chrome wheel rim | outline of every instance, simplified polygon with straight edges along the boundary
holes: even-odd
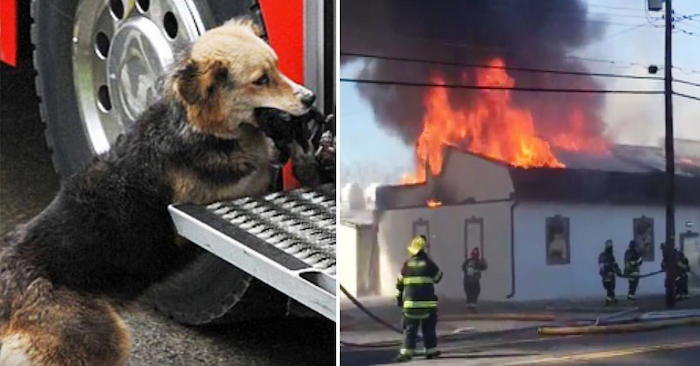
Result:
[[[72,58],[75,90],[83,126],[95,154],[106,152],[119,135],[135,123],[137,116],[162,93],[163,80],[162,75],[172,63],[176,55],[205,31],[204,19],[192,0],[81,0],[77,8],[73,34]]]

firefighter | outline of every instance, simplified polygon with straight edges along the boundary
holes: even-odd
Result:
[[[607,240],[605,244],[605,249],[599,256],[598,262],[599,264],[599,273],[602,278],[603,285],[607,292],[606,301],[606,305],[617,303],[617,299],[615,297],[615,292],[616,276],[621,274],[620,268],[616,262],[613,252],[613,244],[612,240]]]
[[[686,300],[689,298],[688,291],[688,274],[690,270],[690,264],[688,259],[685,255],[683,251],[676,250],[676,258],[675,256],[676,264],[676,276],[675,280],[676,284],[676,300]]]
[[[629,247],[626,251],[624,256],[625,260],[625,267],[624,274],[629,277],[629,288],[627,298],[629,300],[636,300],[635,294],[639,283],[640,267],[643,261],[639,248],[634,240],[630,240]]]
[[[463,280],[464,291],[465,291],[467,302],[467,307],[472,311],[476,311],[476,306],[480,292],[480,287],[481,271],[487,270],[487,263],[485,259],[481,258],[480,252],[478,247],[475,247],[471,252],[469,257],[465,261],[462,266],[462,270],[464,275]]]
[[[443,275],[437,265],[430,259],[425,250],[428,240],[422,235],[414,238],[408,247],[408,251],[411,256],[403,265],[397,284],[397,305],[403,308],[403,320],[404,342],[399,354],[396,358],[396,362],[405,362],[411,360],[415,350],[418,328],[421,327],[426,356],[429,360],[438,357],[440,353],[437,349],[436,327],[437,323],[437,297],[434,291],[434,284],[439,282]]]

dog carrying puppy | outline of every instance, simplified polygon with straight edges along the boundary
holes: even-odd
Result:
[[[201,36],[174,66],[168,77],[163,97],[141,115],[134,128],[119,139],[108,153],[98,157],[85,169],[64,181],[58,195],[44,211],[9,236],[0,255],[0,366],[115,366],[125,364],[130,345],[128,330],[114,308],[114,303],[133,300],[152,284],[177,271],[194,258],[193,245],[180,245],[167,210],[168,205],[175,202],[203,204],[220,200],[265,193],[270,187],[275,150],[273,143],[263,132],[259,115],[289,121],[309,112],[315,98],[310,91],[294,83],[278,70],[276,54],[259,36],[251,21],[236,19]],[[304,172],[298,179],[314,182],[309,151],[292,140],[289,145],[295,167]]]

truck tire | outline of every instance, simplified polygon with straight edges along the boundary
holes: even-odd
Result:
[[[256,0],[214,0],[204,1],[180,0],[32,0],[31,7],[31,39],[35,48],[33,58],[37,75],[35,81],[37,95],[41,98],[40,115],[46,126],[46,140],[57,172],[64,178],[76,173],[96,155],[109,150],[109,145],[126,128],[138,108],[129,105],[129,94],[120,103],[119,84],[112,84],[108,76],[110,62],[116,59],[119,35],[127,32],[127,23],[150,37],[155,45],[162,45],[164,41],[171,42],[175,48],[187,43],[207,29],[220,24],[233,17],[252,13],[264,29]],[[187,324],[202,324],[266,313],[274,308],[285,309],[286,298],[239,269],[204,251],[188,267],[169,281],[155,286],[149,299],[158,310],[175,320]],[[142,30],[138,28],[143,23],[128,23],[129,15],[142,16],[152,23]],[[166,64],[158,65],[163,71],[177,50],[165,50],[158,60]],[[107,28],[109,23],[99,23],[110,16],[114,24],[111,34]],[[116,70],[124,70],[125,66],[117,64]],[[90,62],[81,69],[81,60]],[[162,32],[152,32],[154,26]],[[142,94],[134,100],[144,100]],[[102,133],[95,129],[102,126]],[[99,68],[103,60],[104,69]],[[104,116],[115,116],[109,120]],[[160,11],[157,18],[153,13]],[[154,77],[154,84],[160,81]]]
[[[221,259],[209,253],[203,253],[192,264],[163,283],[153,287],[147,297],[155,309],[179,323],[191,325],[200,325],[214,323],[227,323],[264,317],[282,316],[286,313],[287,297],[281,293]]]

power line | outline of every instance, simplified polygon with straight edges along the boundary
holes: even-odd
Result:
[[[366,54],[359,53],[341,52],[340,56],[368,58],[392,61],[427,64],[461,67],[496,69],[500,69],[509,71],[513,71],[533,73],[545,73],[561,75],[586,76],[601,77],[635,79],[648,80],[663,80],[663,77],[652,77],[633,75],[605,73],[597,73],[570,71],[531,68],[504,66],[450,62],[398,57]]]
[[[627,33],[650,25],[656,28],[660,28],[662,26],[656,26],[650,22],[648,23],[643,23],[620,31],[593,41],[586,44],[581,47],[587,47],[597,43],[599,43],[604,40],[608,40],[610,39]]]
[[[545,11],[537,14],[544,15],[551,15],[539,20],[554,21],[577,22],[585,23],[602,24],[617,26],[634,26],[634,23],[622,23],[599,20],[568,16],[566,17],[556,16],[556,14],[564,14],[568,15],[570,13],[560,12],[556,12]],[[490,4],[488,9],[503,13],[510,12],[514,12],[521,16],[522,12],[516,7],[496,4],[494,5]],[[640,19],[645,19],[645,16],[628,16],[631,17],[636,17]]]
[[[647,68],[650,64],[644,64],[635,62],[631,62],[615,60],[598,59],[594,58],[585,57],[569,56],[565,57],[584,61],[591,62],[604,63],[613,65],[617,67],[626,67],[637,66]],[[659,67],[660,71],[663,68]]]
[[[700,97],[693,96],[681,93],[674,92],[673,94],[677,96],[678,96],[694,100],[700,101]]]
[[[487,86],[452,84],[420,83],[395,81],[375,80],[358,79],[348,78],[340,78],[339,81],[344,82],[360,84],[390,85],[414,87],[431,87],[453,89],[480,90],[499,90],[503,91],[507,90],[512,91],[535,92],[562,93],[581,93],[618,94],[637,94],[641,95],[664,94],[664,90],[622,90],[590,89],[545,88],[517,87]]]
[[[604,5],[590,4],[585,4],[586,9],[596,8],[600,9],[617,10],[631,12],[640,14],[636,16],[628,14],[606,13],[588,13],[591,14],[599,14],[616,16],[629,17],[634,17],[645,18],[641,14],[645,8],[637,8],[617,7],[613,7]],[[553,10],[557,13],[569,13],[568,11],[573,9],[570,8],[557,6],[548,6],[543,9]],[[503,1],[518,1],[516,0],[500,0]],[[549,5],[554,5],[550,3]]]
[[[386,36],[391,36],[396,38],[400,38],[404,41],[421,41],[428,42],[432,45],[446,46],[459,48],[467,53],[482,53],[486,51],[495,53],[512,55],[518,57],[524,56],[521,53],[515,52],[511,49],[506,47],[490,47],[446,41],[441,41],[440,39],[411,34],[387,31],[382,34],[371,33],[367,32],[368,36],[376,38]],[[645,64],[634,62],[619,60],[602,59],[587,57],[582,57],[568,54],[557,56],[569,59],[594,63],[602,63],[610,65],[614,67],[627,68],[635,66],[647,69],[650,64]],[[539,55],[544,59],[546,59],[547,54],[540,52]],[[357,33],[365,34],[362,29],[358,29]],[[663,69],[661,66],[659,70]]]
[[[627,10],[638,11],[641,10],[637,8],[621,7],[611,6],[599,4],[594,4],[588,3],[587,6],[590,7],[594,7],[611,9],[620,10]],[[646,9],[646,5],[642,8],[645,9]]]
[[[696,83],[680,79],[673,79],[674,82],[682,83],[685,84],[700,87],[700,83]]]
[[[700,37],[700,35],[697,33],[691,32],[684,29],[682,29],[678,28],[677,31],[683,34],[696,37]]]

